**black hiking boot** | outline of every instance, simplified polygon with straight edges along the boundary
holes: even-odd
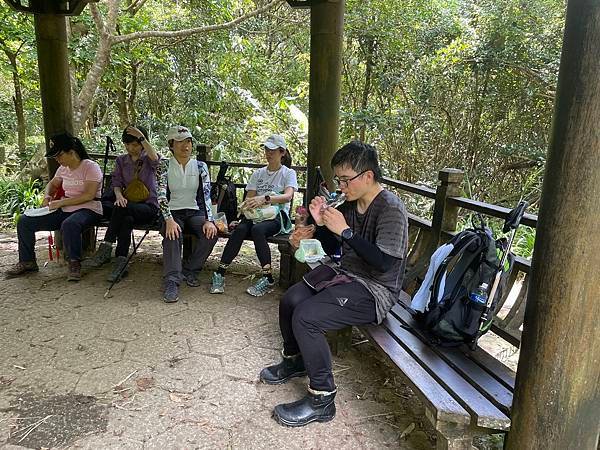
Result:
[[[291,427],[299,427],[304,426],[312,422],[326,422],[330,421],[335,417],[336,411],[334,400],[337,392],[317,391],[313,390],[309,387],[307,395],[300,400],[290,403],[277,405],[274,409],[273,416],[276,421],[283,425]]]
[[[287,356],[282,352],[283,360],[278,364],[269,366],[261,370],[259,377],[262,382],[266,384],[276,385],[277,384],[282,384],[295,377],[301,377],[306,375],[306,371],[301,353],[291,356]]]

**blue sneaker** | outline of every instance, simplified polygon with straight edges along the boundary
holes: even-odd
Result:
[[[247,293],[253,296],[258,297],[264,296],[264,295],[273,291],[276,282],[270,282],[266,276],[262,276],[264,277],[259,278],[257,282],[253,285],[247,288]]]
[[[210,289],[210,293],[213,294],[220,294],[224,293],[224,285],[225,277],[217,272],[213,272],[212,279],[212,283]]]
[[[163,297],[164,302],[169,303],[174,303],[178,301],[179,297],[178,295],[179,287],[176,282],[171,280],[167,280],[165,284],[164,296]]]

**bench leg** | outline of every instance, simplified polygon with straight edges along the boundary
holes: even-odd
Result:
[[[473,439],[473,435],[466,430],[465,430],[463,435],[456,431],[449,433],[444,433],[440,431],[437,431],[437,439],[436,450],[473,450],[475,449],[472,444]]]
[[[347,351],[351,348],[352,332],[352,327],[348,326],[339,330],[327,331],[327,339],[329,343],[331,351],[333,355],[337,356],[343,352]]]

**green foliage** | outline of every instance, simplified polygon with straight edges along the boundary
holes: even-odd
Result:
[[[15,224],[22,212],[27,209],[38,207],[41,203],[43,199],[43,186],[39,180],[17,180],[5,177],[0,177],[0,218],[5,219],[9,218],[13,220]]]

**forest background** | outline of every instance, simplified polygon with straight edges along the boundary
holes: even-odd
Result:
[[[438,170],[446,166],[464,170],[468,197],[510,207],[523,197],[537,209],[549,136],[563,34],[565,2],[556,0],[346,0],[342,83],[340,143],[357,138],[378,146],[385,175],[414,183],[435,185]],[[263,159],[258,145],[271,131],[285,134],[296,164],[306,163],[310,32],[310,11],[293,9],[281,0],[104,0],[88,5],[81,16],[69,18],[69,46],[75,128],[92,152],[102,152],[107,133],[118,143],[122,127],[134,122],[148,127],[154,145],[164,149],[166,129],[175,123],[190,126],[196,141],[213,147],[212,160],[259,162]],[[32,17],[12,11],[4,2],[0,2],[0,198],[0,214],[14,214],[24,203],[35,201],[35,187],[27,179],[31,166],[43,153],[43,124],[37,72],[37,60]],[[423,204],[409,202],[409,207],[423,213]]]

